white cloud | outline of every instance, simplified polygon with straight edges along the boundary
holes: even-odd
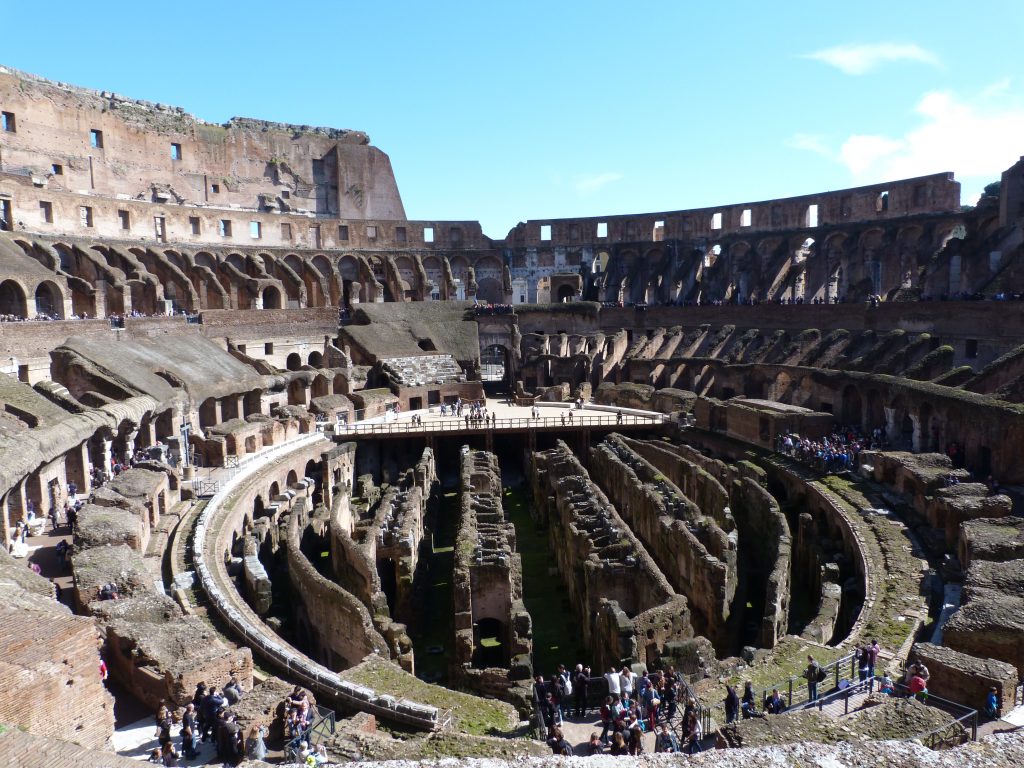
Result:
[[[982,90],[978,98],[967,100],[947,91],[934,91],[924,94],[914,107],[918,124],[901,134],[888,135],[882,134],[854,133],[844,139],[836,152],[817,137],[798,134],[785,141],[787,145],[833,158],[847,168],[854,183],[861,184],[910,177],[952,170],[964,184],[965,192],[994,179],[1024,153],[1024,101],[1015,96],[1008,82],[1000,81]]]
[[[785,141],[786,145],[795,149],[810,151],[830,158],[833,154],[822,135],[812,134],[796,133]]]
[[[941,64],[935,54],[913,43],[900,43],[884,42],[869,44],[844,44],[806,54],[802,58],[816,60],[837,68],[846,74],[853,75],[864,75],[884,63],[899,61],[912,61],[937,66]]]
[[[624,177],[621,173],[613,172],[603,172],[601,173],[590,174],[577,177],[573,185],[574,188],[578,194],[584,195],[593,193],[612,183],[620,180]]]
[[[985,98],[975,102],[962,100],[950,92],[927,92],[914,108],[921,119],[920,124],[900,137],[890,137],[879,135],[853,135],[844,142],[839,153],[840,158],[855,177],[879,179],[909,177],[950,169],[962,177],[995,176],[1018,159],[1023,149],[1021,139],[1024,134],[1024,105],[1002,97],[990,105]]]

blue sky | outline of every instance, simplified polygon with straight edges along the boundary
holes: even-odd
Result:
[[[478,219],[493,238],[526,219],[681,209],[788,196],[949,170],[963,182],[965,203],[1024,153],[1024,58],[1019,54],[1024,5],[1020,0],[826,3],[795,2],[506,2],[314,2],[38,3],[16,0],[4,8],[1,63],[51,78],[185,107],[203,120],[222,121],[234,115],[364,130],[391,157],[409,218]]]

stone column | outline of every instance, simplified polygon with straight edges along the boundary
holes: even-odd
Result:
[[[104,438],[102,441],[102,446],[103,466],[100,468],[102,473],[108,476],[112,474],[111,468],[112,452],[113,440]]]
[[[884,407],[886,433],[890,442],[894,442],[897,438],[899,434],[896,422],[896,413],[894,408],[888,407]]]
[[[923,450],[922,445],[922,437],[926,437],[921,435],[921,424],[919,418],[914,415],[910,416],[913,427],[912,438],[912,451],[919,452]]]

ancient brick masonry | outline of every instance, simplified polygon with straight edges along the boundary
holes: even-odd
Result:
[[[726,644],[725,631],[737,585],[737,536],[731,514],[723,510],[720,514],[722,526],[682,493],[677,486],[631,448],[621,436],[613,435],[591,450],[591,466],[622,517],[651,554],[676,590],[687,597],[695,632],[707,636],[720,647]]]
[[[0,673],[0,722],[27,729],[33,733],[75,742],[92,749],[106,748],[114,723],[113,700],[100,678],[98,628],[94,618],[74,615],[54,598],[52,585],[26,568],[24,564],[0,549]]]
[[[539,524],[548,528],[550,545],[570,603],[576,608],[575,620],[596,668],[633,661],[653,665],[669,644],[693,637],[689,607],[685,597],[676,593],[648,553],[564,442],[560,441],[555,449],[533,453],[531,469],[532,513]]]
[[[515,528],[506,518],[502,505],[502,482],[497,457],[485,451],[467,450],[461,455],[461,480],[460,519],[456,540],[453,588],[455,639],[455,659],[452,666],[455,680],[481,693],[512,699],[510,689],[525,681],[527,688],[532,675],[532,620],[523,603],[521,558],[516,549]],[[483,633],[494,631],[499,645],[496,653],[482,646]]]

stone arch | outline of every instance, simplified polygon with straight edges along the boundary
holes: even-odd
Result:
[[[576,293],[572,285],[562,283],[558,289],[556,299],[557,303],[566,303],[571,301]]]
[[[311,397],[322,397],[330,394],[330,383],[326,376],[321,374],[315,377],[311,385]]]
[[[199,408],[199,424],[201,428],[213,426],[217,424],[216,407],[216,398],[210,397],[203,401]]]
[[[910,410],[903,395],[899,395],[891,402],[891,417],[887,431],[890,441],[898,447],[910,450],[913,446],[914,425]]]
[[[503,302],[503,293],[500,279],[488,277],[478,278],[477,285],[477,298],[479,302],[486,303],[498,304]]]
[[[0,283],[0,315],[9,315],[21,318],[27,317],[27,308],[26,291],[24,287],[19,281],[12,279],[7,279]]]
[[[290,371],[298,371],[302,366],[301,356],[296,351],[288,355],[286,359],[286,369]]]
[[[290,488],[295,485],[298,481],[298,476],[295,470],[293,469],[288,472],[286,479],[286,487]]]
[[[769,392],[769,399],[778,402],[785,402],[792,384],[792,376],[787,372],[781,371],[776,376]]]
[[[267,286],[263,289],[262,296],[262,301],[263,309],[282,309],[282,299],[280,290],[275,286]]]
[[[306,395],[306,387],[304,382],[300,378],[295,378],[288,384],[288,404],[305,406],[307,404]]]
[[[262,392],[258,388],[245,393],[243,400],[243,412],[244,416],[262,413]]]
[[[308,365],[318,368],[323,366],[323,356],[321,352],[318,351],[314,351],[309,354],[308,359]]]
[[[933,406],[925,400],[918,408],[918,416],[917,433],[918,439],[916,449],[925,452],[938,450],[939,444],[938,434],[939,430]]]
[[[43,314],[60,319],[65,319],[64,304],[64,294],[60,287],[53,281],[46,280],[39,283],[35,292],[35,310],[37,315]]]

